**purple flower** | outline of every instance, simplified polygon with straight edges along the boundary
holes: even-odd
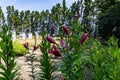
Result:
[[[65,33],[70,34],[71,33],[69,29],[65,26],[62,26],[63,29]]]
[[[23,44],[26,49],[29,49],[28,44],[29,46],[28,42],[27,42]]]
[[[35,45],[33,48],[33,51],[36,51],[38,48],[39,47]]]
[[[61,53],[57,50],[49,50],[49,54],[50,53],[55,56],[57,57],[61,57]]]
[[[79,44],[82,44],[86,39],[89,35],[86,33],[84,35],[83,33],[81,40],[80,38]]]
[[[66,46],[65,41],[61,40],[60,39],[60,44],[62,48],[65,48]]]
[[[49,53],[57,57],[61,57],[61,54],[57,47],[58,46],[53,45],[52,48],[53,46],[53,50],[49,50]]]
[[[52,43],[56,44],[55,40],[51,37],[48,35],[46,36],[46,40],[50,42],[51,43]]]

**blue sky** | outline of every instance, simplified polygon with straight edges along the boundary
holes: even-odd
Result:
[[[51,9],[53,5],[55,5],[57,3],[61,3],[62,5],[62,0],[0,0],[0,6],[1,6],[3,11],[6,12],[6,6],[13,5],[15,8],[16,9],[20,10],[18,11],[25,10],[36,11],[34,10],[40,11],[48,9]],[[71,6],[73,2],[77,1],[79,0],[66,0],[66,4],[68,8],[69,7]]]

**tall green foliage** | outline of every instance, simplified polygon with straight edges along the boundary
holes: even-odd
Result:
[[[50,44],[50,43],[46,41],[44,32],[42,35],[42,42],[40,46],[40,48],[42,55],[41,53],[40,64],[40,70],[41,68],[40,74],[40,78],[38,79],[43,80],[54,80],[55,76],[54,78],[53,71],[54,73],[53,62],[51,60],[52,57],[50,56],[48,50],[50,50],[51,45]]]
[[[71,28],[69,29],[73,32],[72,33],[71,35],[65,34],[67,35],[62,35],[62,37],[66,38],[62,40],[66,41],[65,42],[66,46],[67,47],[63,48],[60,49],[62,53],[62,60],[60,68],[60,70],[64,76],[66,80],[79,80],[83,79],[84,75],[84,70],[85,72],[84,65],[84,61],[85,61],[87,60],[86,55],[83,54],[84,47],[83,49],[82,46],[83,48],[82,44],[81,47],[78,43],[79,40],[81,36],[82,32],[81,33],[77,31],[81,31],[81,27],[79,22],[77,21],[79,20],[75,21],[74,21]]]
[[[120,51],[117,44],[117,39],[116,39],[113,37],[111,37],[107,43],[108,46],[104,46],[99,42],[95,40],[93,42],[91,50],[92,51],[91,58],[91,62],[93,63],[91,69],[91,70],[93,73],[94,78],[92,79],[97,80],[118,80],[120,79],[119,75],[120,73],[119,69],[120,69],[119,63],[120,65],[119,60],[120,62],[119,57],[120,57],[119,55]]]
[[[36,66],[34,64],[35,58],[36,58],[33,50],[31,54],[30,52],[29,60],[30,58],[30,63],[29,63],[31,71],[30,72],[32,73],[29,74],[32,79],[32,80],[36,80],[36,72],[35,68]]]
[[[11,34],[9,29],[8,26],[3,26],[2,28],[3,30],[0,35],[0,36],[2,40],[0,42],[0,46],[1,50],[0,53],[0,57],[2,60],[0,61],[2,61],[0,65],[0,70],[1,68],[0,75],[1,73],[0,79],[3,80],[14,80],[15,79],[17,70],[14,70],[15,66],[16,66],[15,57],[13,53],[13,49],[12,51],[13,47],[11,38]]]

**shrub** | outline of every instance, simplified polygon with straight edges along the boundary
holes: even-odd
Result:
[[[13,42],[13,53],[17,56],[25,55],[27,53],[27,49],[21,44],[18,42]]]

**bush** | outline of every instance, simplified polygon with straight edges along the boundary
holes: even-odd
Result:
[[[18,42],[13,42],[13,53],[17,56],[21,56],[26,54],[27,53],[27,49],[26,48],[25,49],[23,45]]]

